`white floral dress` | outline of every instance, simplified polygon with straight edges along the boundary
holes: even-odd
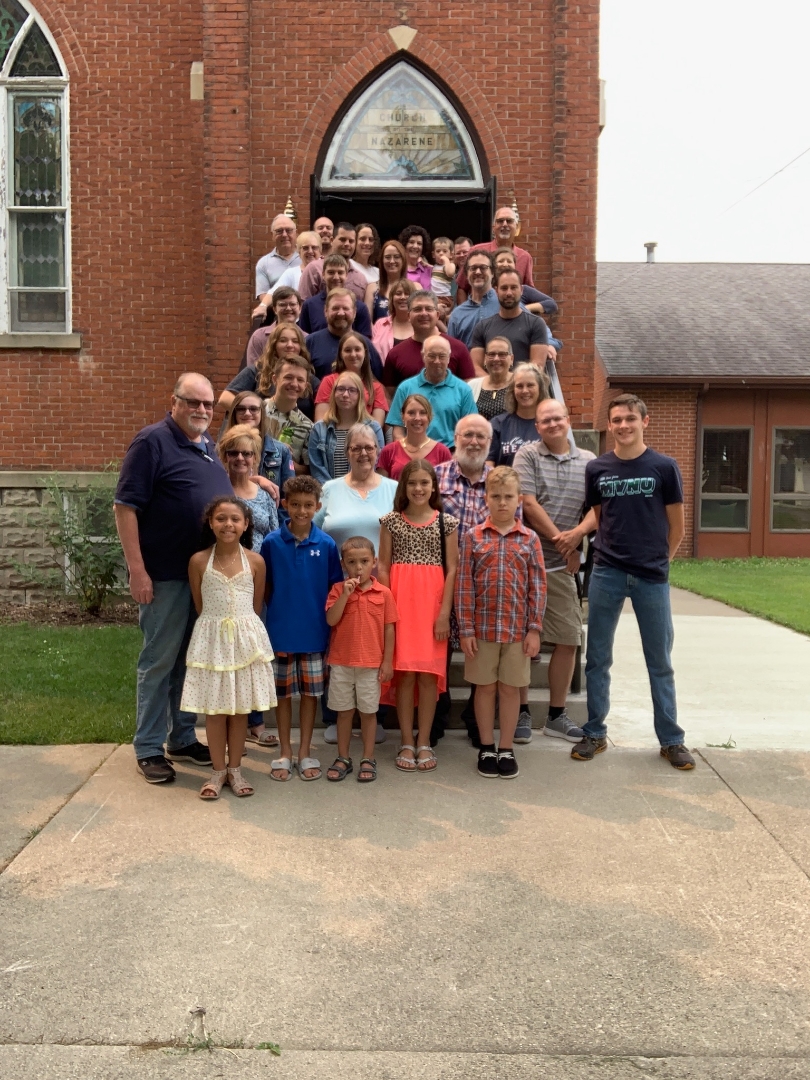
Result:
[[[253,608],[254,586],[251,570],[244,550],[240,547],[242,571],[230,579],[213,567],[214,547],[211,552],[201,583],[203,607],[194,627],[186,658],[187,670],[181,702],[181,710],[209,715],[235,715],[270,709],[277,704],[272,666],[273,654],[265,626]]]

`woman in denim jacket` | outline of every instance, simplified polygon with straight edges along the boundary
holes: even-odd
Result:
[[[220,440],[231,427],[240,424],[244,424],[257,429],[262,439],[262,450],[255,481],[270,493],[277,505],[284,482],[295,475],[290,449],[286,444],[275,439],[269,434],[268,427],[269,420],[262,406],[262,398],[256,393],[246,391],[236,395],[221,433]]]
[[[346,474],[350,470],[346,450],[346,437],[350,428],[357,423],[369,424],[381,449],[384,445],[384,437],[380,425],[369,416],[366,406],[363,383],[357,374],[345,370],[339,376],[331,390],[327,411],[322,419],[313,426],[309,436],[308,449],[311,475],[321,484]]]

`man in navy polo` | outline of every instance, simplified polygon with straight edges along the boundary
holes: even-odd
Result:
[[[141,430],[131,443],[124,458],[115,497],[115,519],[129,573],[131,595],[139,603],[139,622],[144,638],[137,666],[136,731],[133,742],[139,768],[149,784],[174,780],[175,771],[164,755],[164,742],[170,758],[210,767],[209,749],[195,739],[196,714],[181,711],[179,707],[185,673],[185,656],[195,617],[188,579],[188,561],[200,548],[203,509],[215,496],[232,493],[231,483],[217,456],[214,441],[205,434],[213,415],[214,391],[208,379],[194,372],[180,375],[173,392],[171,410],[164,419]]]
[[[346,288],[331,289],[326,298],[325,305],[326,328],[310,333],[306,338],[306,344],[315,374],[321,379],[333,373],[333,367],[342,335],[351,328],[356,313],[357,305],[354,295]],[[378,351],[362,333],[369,346],[370,360],[373,375],[379,381],[382,376],[382,363]]]

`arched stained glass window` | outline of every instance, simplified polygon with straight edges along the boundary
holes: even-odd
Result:
[[[320,182],[323,189],[342,187],[409,190],[423,190],[429,185],[440,185],[444,188],[480,189],[483,185],[482,173],[472,138],[454,106],[435,84],[407,61],[400,61],[387,70],[358,97],[340,122],[325,158]]]
[[[27,0],[0,0],[0,92],[5,99],[0,108],[0,127],[6,148],[5,221],[6,250],[0,258],[0,333],[64,333],[70,331],[68,174],[66,158],[66,106],[67,80],[54,41]]]

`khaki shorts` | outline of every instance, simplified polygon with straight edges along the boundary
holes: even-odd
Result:
[[[582,629],[582,611],[579,600],[574,576],[563,570],[558,570],[547,574],[547,597],[545,613],[543,619],[542,641],[550,643],[577,646],[581,645]]]
[[[347,711],[356,708],[362,713],[376,713],[379,707],[381,690],[378,674],[379,668],[362,668],[337,665],[330,668],[330,675],[328,693],[328,707],[337,712]]]
[[[509,643],[488,642],[477,639],[478,650],[474,659],[465,658],[465,681],[478,685],[489,685],[499,681],[509,686],[520,687],[528,686],[531,678],[531,659],[523,653],[523,642]]]

